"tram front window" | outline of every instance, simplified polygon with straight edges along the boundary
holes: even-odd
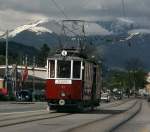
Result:
[[[57,78],[70,78],[71,76],[71,61],[58,61],[57,64]]]

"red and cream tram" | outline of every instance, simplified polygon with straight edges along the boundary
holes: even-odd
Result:
[[[82,57],[80,57],[79,53],[74,50],[63,50],[61,53],[61,51],[56,54],[52,57],[47,59],[47,78],[45,92],[46,96],[46,100],[48,101],[49,108],[52,109],[71,108],[83,109],[86,107],[94,107],[99,105],[100,98],[101,84],[101,80],[100,65],[97,63],[89,60]]]

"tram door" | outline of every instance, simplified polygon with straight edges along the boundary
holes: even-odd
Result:
[[[95,97],[96,95],[96,68],[97,67],[93,66],[93,77],[92,90],[92,101],[93,101],[97,98]]]

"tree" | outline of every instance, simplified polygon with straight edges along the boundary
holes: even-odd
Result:
[[[107,86],[111,91],[115,88],[117,88],[117,89],[122,91],[126,90],[128,84],[128,80],[127,73],[126,71],[115,70],[111,70],[113,71],[110,71],[108,76],[106,80],[107,82]]]
[[[142,61],[138,58],[133,58],[129,60],[126,62],[126,68],[128,73],[129,89],[134,91],[134,92],[138,91],[139,88],[143,88],[146,82],[145,77],[145,71],[142,69],[144,69],[144,65]]]
[[[127,71],[135,71],[140,70],[144,68],[144,65],[142,61],[138,58],[133,58],[129,60],[126,62],[126,67]]]
[[[5,56],[1,55],[0,56],[0,65],[4,65],[5,63]]]
[[[40,66],[44,67],[46,65],[46,61],[50,51],[50,49],[47,44],[43,44],[43,45],[40,49],[40,51],[38,57],[38,66]]]

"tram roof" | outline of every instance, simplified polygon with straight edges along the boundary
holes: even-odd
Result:
[[[80,55],[80,51],[81,50],[77,49],[71,48],[73,49],[59,49],[55,52],[57,53],[51,57],[47,58],[50,59],[58,59],[71,60],[81,60],[85,59],[81,56]],[[66,53],[67,54],[63,56],[62,53],[62,51],[65,51]]]
[[[60,49],[56,51],[56,54],[51,57],[48,58],[48,60],[57,60],[55,59],[60,60],[74,60],[83,61],[83,60],[97,64],[98,64],[97,61],[90,58],[89,58],[81,53],[80,49]],[[62,51],[64,50],[67,51],[67,55],[65,56],[62,55]]]
[[[52,57],[47,58],[49,59],[47,60],[56,60],[54,59],[61,60],[83,60],[83,58],[76,56],[65,56],[65,57],[60,55],[56,55]]]

